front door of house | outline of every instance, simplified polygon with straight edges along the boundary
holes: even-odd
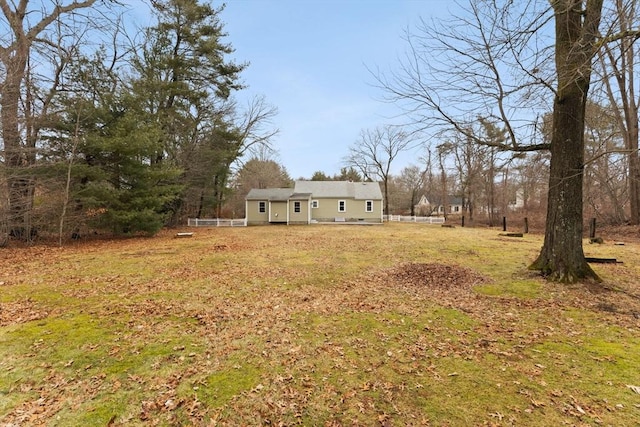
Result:
[[[270,204],[270,210],[269,208],[270,215],[269,222],[274,223],[287,223],[288,204],[286,201],[280,202],[281,201],[275,202],[271,201]]]

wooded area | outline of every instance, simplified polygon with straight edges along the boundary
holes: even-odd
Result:
[[[162,226],[184,222],[188,217],[219,210],[228,192],[232,164],[255,146],[268,146],[275,131],[268,124],[276,110],[259,97],[245,107],[236,104],[232,93],[242,88],[240,74],[247,64],[228,61],[233,48],[224,42],[224,29],[219,17],[221,10],[194,0],[172,0],[151,2],[157,24],[133,34],[122,18],[127,8],[115,2],[97,4],[92,0],[57,6],[25,1],[16,4],[2,0],[0,4],[9,33],[0,38],[2,155],[0,217],[0,245],[6,245],[10,238],[29,241],[39,234],[59,235],[59,241],[91,231],[103,231],[115,234],[156,233]]]

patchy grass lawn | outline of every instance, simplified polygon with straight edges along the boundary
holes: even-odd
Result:
[[[497,230],[441,227],[413,224],[386,224],[382,226],[310,226],[197,229],[193,238],[177,239],[169,232],[154,238],[82,243],[63,248],[0,249],[0,426],[175,425],[409,425],[460,426],[639,425],[640,400],[640,244],[584,245],[588,256],[618,258],[623,264],[594,264],[604,284],[565,286],[547,283],[525,269],[541,247],[542,236],[502,237]]]

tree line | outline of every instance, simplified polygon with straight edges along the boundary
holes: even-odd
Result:
[[[233,94],[242,89],[241,73],[248,65],[228,59],[234,48],[226,43],[220,9],[196,0],[155,0],[151,3],[155,24],[136,30],[124,23],[125,7],[117,2],[73,1],[67,3],[15,2],[0,1],[2,25],[10,31],[0,38],[0,124],[2,132],[0,166],[0,245],[7,245],[11,239],[30,241],[39,233],[58,235],[60,241],[92,230],[111,234],[156,233],[162,226],[184,222],[185,217],[216,214],[228,195],[233,163],[255,149],[268,149],[275,130],[269,122],[277,111],[259,96],[245,106],[236,105]]]
[[[416,204],[423,195],[440,203],[450,197],[459,199],[463,209],[458,213],[471,222],[477,221],[492,226],[500,223],[503,215],[521,214],[543,225],[547,200],[550,154],[546,150],[513,154],[496,147],[506,140],[506,129],[485,118],[479,117],[463,132],[450,131],[428,143],[420,142],[414,152],[414,160],[395,173],[388,172],[392,163],[398,170],[398,163],[387,146],[394,141],[384,137],[384,133],[378,132],[379,138],[365,142],[358,140],[350,147],[349,153],[343,160],[353,170],[364,170],[365,174],[357,174],[356,180],[368,178],[388,185],[388,214],[425,215],[432,211],[416,211]],[[584,212],[588,218],[597,218],[600,224],[621,225],[631,223],[629,158],[612,109],[591,101],[587,104],[585,118],[585,151],[589,160],[584,167]],[[548,113],[542,118],[539,137],[541,141],[550,141],[551,117]],[[332,178],[321,172],[316,172],[311,179],[318,176],[328,179]],[[416,140],[405,146],[412,147],[416,146]],[[484,140],[487,144],[478,144],[475,140]],[[405,132],[406,139],[416,138]],[[370,147],[366,153],[362,147]]]

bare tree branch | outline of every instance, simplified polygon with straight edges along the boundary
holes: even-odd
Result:
[[[506,129],[509,137],[503,143],[491,145],[502,151],[526,152],[548,149],[549,143],[534,143],[535,117],[551,109],[547,100],[554,93],[548,65],[552,64],[552,52],[553,40],[544,37],[540,29],[548,26],[553,17],[549,7],[539,12],[535,11],[535,1],[501,3],[489,1],[469,1],[465,10],[448,21],[427,23],[423,19],[414,31],[407,30],[404,37],[407,43],[407,50],[399,65],[399,70],[386,73],[371,71],[378,87],[385,93],[384,100],[398,104],[408,116],[410,124],[424,132],[431,133],[440,128],[453,129],[480,144],[486,143],[468,131],[479,116],[495,119]]]

